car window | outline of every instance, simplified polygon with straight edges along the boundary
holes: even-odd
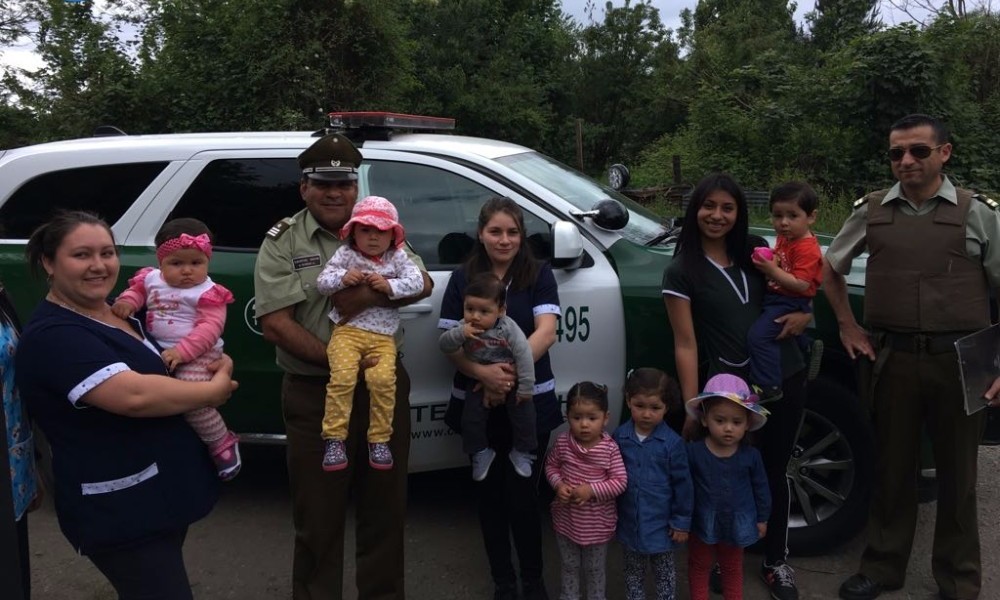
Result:
[[[464,177],[435,167],[410,163],[387,161],[365,161],[361,168],[361,194],[384,196],[396,206],[409,243],[430,269],[451,268],[462,262],[475,243],[479,211],[483,204],[498,193]],[[550,228],[545,221],[525,210],[525,226],[528,241],[539,258],[547,259],[551,257]]]
[[[169,218],[191,217],[203,221],[214,234],[215,246],[232,250],[257,251],[266,231],[279,220],[300,211],[304,206],[298,187],[301,173],[295,158],[256,158],[252,159],[223,159],[210,162],[201,172],[176,205]]]
[[[147,162],[83,167],[49,172],[29,180],[11,195],[0,210],[0,236],[12,239],[26,239],[40,225],[48,220],[57,210],[66,209],[73,210],[77,209],[95,212],[113,226],[149,185],[167,166],[168,162]]]

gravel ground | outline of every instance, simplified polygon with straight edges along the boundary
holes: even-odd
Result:
[[[191,528],[184,551],[196,599],[200,600],[237,598],[244,600],[289,598],[292,541],[287,489],[281,448],[247,448],[244,472],[226,488],[219,505],[209,517]],[[491,599],[492,589],[478,532],[467,472],[460,470],[412,476],[407,531],[407,589],[410,599]],[[75,554],[59,531],[50,501],[30,518],[33,599],[38,600],[111,600],[116,597],[110,586],[86,559]],[[981,600],[1000,600],[1000,575],[995,557],[1000,555],[1000,482],[997,475],[1000,464],[1000,447],[982,447],[980,454],[979,508],[984,570]],[[834,599],[840,582],[855,571],[863,542],[857,539],[820,557],[792,558],[802,599]],[[937,598],[936,586],[930,574],[930,552],[935,504],[921,506],[919,525],[905,589],[881,596],[887,600],[931,600]],[[757,580],[758,557],[748,554],[745,563],[745,597],[749,600],[769,597]],[[620,551],[614,547],[609,553],[608,599],[623,598]],[[551,532],[546,533],[546,579],[554,599],[558,588],[558,555]],[[679,598],[687,597],[682,567]],[[354,600],[357,595],[349,589],[344,598]]]

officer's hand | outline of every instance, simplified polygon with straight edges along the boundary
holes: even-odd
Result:
[[[380,299],[385,299],[385,296],[376,292],[367,285],[359,285],[347,288],[339,291],[331,296],[331,301],[341,317],[340,325],[346,323],[355,317],[368,307],[376,305]]]
[[[841,326],[839,332],[842,343],[849,356],[853,359],[857,358],[859,354],[867,356],[870,360],[874,361],[876,357],[874,351],[868,332],[858,324],[855,323],[850,325]]]
[[[988,389],[984,394],[984,398],[986,399],[988,406],[993,407],[1000,406],[1000,377],[997,377]]]

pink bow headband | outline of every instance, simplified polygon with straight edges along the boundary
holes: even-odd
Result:
[[[194,236],[185,233],[181,233],[178,237],[167,240],[157,247],[156,252],[157,260],[161,261],[168,255],[177,250],[192,248],[196,249],[200,251],[210,258],[212,253],[212,245],[208,234],[201,234]]]

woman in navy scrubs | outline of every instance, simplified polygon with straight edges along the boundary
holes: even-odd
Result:
[[[192,409],[223,404],[235,388],[231,359],[224,356],[210,381],[188,382],[170,378],[156,346],[137,319],[122,320],[112,313],[107,300],[117,281],[120,266],[112,232],[105,222],[88,212],[62,212],[34,232],[26,247],[28,263],[38,273],[45,272],[50,289],[24,329],[16,358],[16,379],[23,401],[51,444],[57,514],[63,533],[77,551],[87,556],[111,582],[122,599],[192,599],[181,550],[189,524],[207,515],[217,499],[217,477],[208,453],[181,415]]]

